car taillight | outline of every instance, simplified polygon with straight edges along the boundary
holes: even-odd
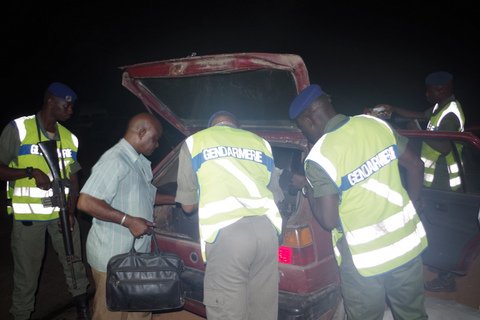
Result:
[[[315,258],[312,234],[311,229],[308,227],[294,228],[288,228],[284,231],[283,242],[278,251],[278,260],[280,263],[303,266],[313,262]]]

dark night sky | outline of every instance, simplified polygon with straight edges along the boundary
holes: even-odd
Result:
[[[339,111],[349,114],[360,113],[365,106],[372,106],[378,103],[389,103],[421,111],[428,107],[424,97],[424,78],[427,73],[440,69],[454,73],[457,98],[462,102],[467,116],[467,124],[480,123],[474,95],[478,87],[478,64],[479,12],[470,4],[453,1],[450,7],[436,3],[431,6],[418,4],[422,1],[379,1],[332,4],[315,1],[284,0],[276,2],[244,1],[199,1],[193,6],[190,1],[174,1],[167,5],[160,1],[118,1],[107,4],[90,4],[85,1],[65,1],[56,3],[22,2],[7,5],[3,13],[3,49],[4,93],[8,102],[2,106],[2,126],[13,116],[31,113],[40,107],[44,90],[51,81],[60,81],[70,84],[80,97],[76,112],[90,108],[105,108],[112,114],[141,107],[136,98],[121,86],[121,72],[117,67],[130,64],[186,56],[194,52],[200,55],[218,53],[259,52],[295,53],[303,57],[309,71],[311,82],[319,83],[334,98],[333,102]]]

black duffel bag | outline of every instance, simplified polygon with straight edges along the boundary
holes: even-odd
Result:
[[[154,235],[153,237],[154,251],[149,253],[140,253],[135,250],[135,237],[133,241],[131,250],[126,253],[117,255],[110,258],[107,267],[106,299],[108,309],[112,311],[127,311],[134,312],[141,311],[148,312],[166,310],[181,308],[184,304],[184,294],[181,283],[180,276],[184,268],[183,262],[177,255],[172,253],[160,252]]]

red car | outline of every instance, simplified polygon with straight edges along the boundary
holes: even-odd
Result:
[[[307,141],[295,125],[288,117],[289,104],[300,90],[309,85],[308,71],[300,56],[289,54],[257,53],[240,53],[190,57],[132,65],[123,67],[123,85],[142,101],[147,110],[161,119],[165,130],[161,143],[164,148],[155,155],[154,184],[164,193],[175,194],[179,148],[184,138],[206,127],[209,116],[217,110],[228,110],[237,115],[244,129],[253,131],[265,138],[272,144],[276,168],[293,172],[302,172],[304,158],[308,152]],[[279,319],[332,319],[337,310],[342,309],[338,270],[332,249],[330,233],[323,230],[313,217],[307,199],[286,183],[280,183],[281,190],[277,190],[278,204],[282,215],[284,228],[282,243],[278,251],[280,281],[279,288]],[[480,205],[480,140],[473,135],[458,133],[433,133],[421,131],[401,131],[411,139],[411,143],[416,146],[424,139],[441,139],[463,143],[462,168],[463,190],[455,192],[430,188],[423,191],[425,207],[422,217],[427,229],[430,246],[425,253],[426,262],[435,267],[441,267],[461,273],[466,272],[468,263],[478,252],[480,244],[477,216]],[[184,261],[186,269],[183,275],[187,301],[184,308],[205,317],[205,310],[202,303],[204,267],[200,252],[197,215],[186,215],[179,206],[160,206],[155,209],[156,237],[162,250],[177,253]]]

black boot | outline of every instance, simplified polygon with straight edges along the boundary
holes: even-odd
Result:
[[[437,278],[425,283],[425,289],[432,292],[451,292],[455,291],[456,287],[456,284],[454,274],[449,272],[443,272],[443,271],[438,274]]]
[[[88,304],[88,297],[86,293],[74,297],[74,301],[76,306],[77,314],[77,319],[80,320],[90,320],[91,318],[89,309]]]

